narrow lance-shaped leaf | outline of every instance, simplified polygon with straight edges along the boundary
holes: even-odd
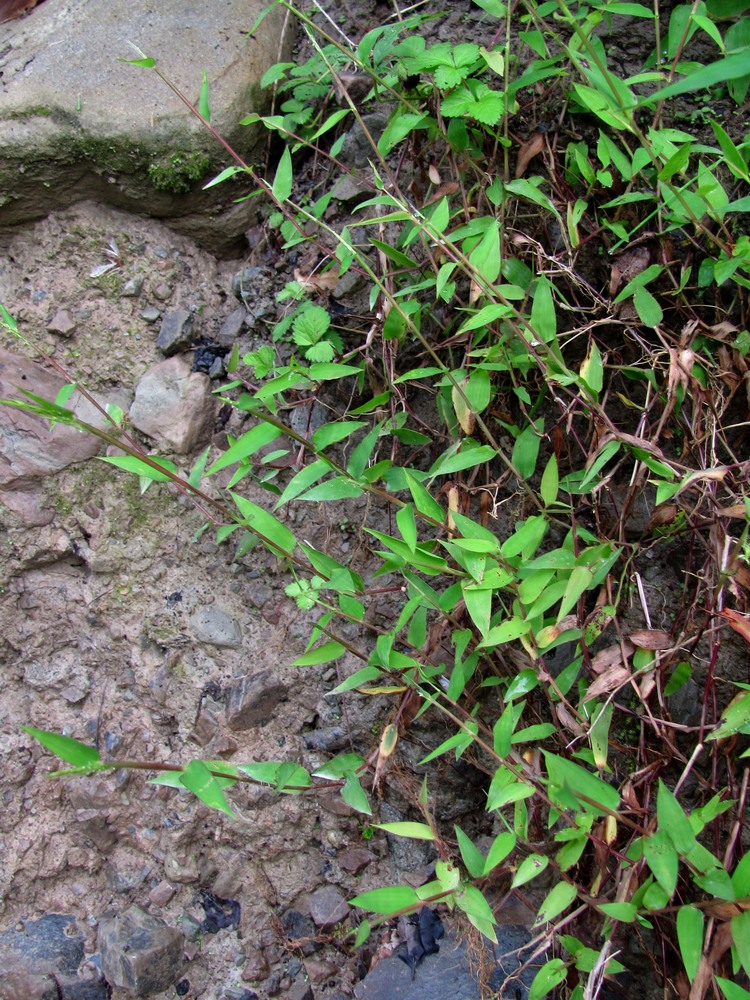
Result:
[[[64,761],[78,767],[98,764],[101,759],[97,750],[71,738],[63,735],[41,730],[31,726],[21,726],[23,730],[33,737],[47,749]]]

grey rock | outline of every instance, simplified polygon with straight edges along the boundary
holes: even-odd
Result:
[[[107,985],[94,969],[91,975],[83,976],[78,973],[85,959],[84,937],[73,915],[48,914],[36,920],[25,921],[21,927],[12,929],[0,934],[0,997],[4,1000],[66,1000],[105,1000],[109,995]]]
[[[140,316],[145,322],[152,324],[158,321],[161,316],[160,310],[153,306],[148,306],[141,311]]]
[[[208,376],[210,380],[218,379],[223,376],[225,372],[224,359],[218,355],[212,363],[208,371]]]
[[[322,930],[328,930],[346,918],[350,912],[350,908],[341,890],[332,885],[326,885],[314,891],[309,898],[310,912],[311,917],[316,926]]]
[[[228,727],[234,731],[240,731],[266,724],[271,718],[275,707],[287,697],[288,687],[276,679],[269,670],[265,670],[235,678],[227,687],[226,714]]]
[[[234,201],[245,188],[228,182],[203,191],[204,181],[227,165],[226,154],[199,122],[155,74],[121,61],[135,57],[129,41],[148,53],[191,101],[197,99],[202,67],[206,67],[211,94],[212,122],[241,156],[252,163],[255,149],[266,141],[263,128],[242,126],[240,120],[270,97],[257,84],[270,65],[288,56],[291,34],[283,38],[284,11],[273,9],[250,37],[248,31],[265,5],[263,0],[227,0],[219,4],[162,3],[156,8],[147,0],[112,5],[108,0],[47,0],[26,17],[0,24],[0,74],[3,80],[3,100],[0,115],[0,226],[18,225],[84,199],[104,201],[117,207],[171,221],[174,227],[219,253],[233,248],[247,225],[247,207]]]
[[[88,459],[101,452],[102,442],[94,436],[58,422],[51,430],[46,419],[13,407],[3,406],[0,410],[0,502],[18,513],[28,525],[41,526],[50,522],[55,513],[40,509],[39,480],[68,466]],[[26,389],[52,401],[65,383],[60,377],[27,358],[0,349],[0,399],[23,399],[22,390]],[[74,393],[68,404],[75,414],[90,424],[100,427],[105,424],[104,418],[79,393]]]
[[[305,746],[308,750],[312,750],[324,752],[341,749],[348,744],[348,732],[339,726],[333,726],[317,729],[304,734],[303,738]]]
[[[189,349],[192,343],[193,333],[193,315],[189,310],[179,309],[164,314],[156,343],[158,348],[167,358]]]
[[[309,439],[315,431],[328,422],[328,415],[326,409],[316,400],[295,407],[291,410],[289,421],[291,428],[298,434]]]
[[[314,995],[310,983],[303,980],[298,980],[293,984],[291,988],[287,993],[288,1000],[314,1000]]]
[[[184,937],[181,933],[136,905],[132,905],[117,916],[102,917],[98,930],[98,941],[104,974],[111,985],[119,987],[136,996],[149,995],[163,991],[173,984],[180,974],[183,964]]]
[[[355,989],[353,994],[360,1000],[423,1000],[428,997],[432,1000],[480,1000],[481,995],[478,982],[471,970],[466,944],[453,938],[447,937],[441,941],[439,953],[426,956],[417,967],[413,979],[410,967],[395,955],[381,960]],[[493,951],[501,957],[489,984],[490,990],[498,990],[509,976],[518,968],[517,957],[511,953],[528,942],[530,935],[526,927],[512,925],[497,928],[498,944]],[[526,1000],[530,984],[544,959],[509,981],[503,996]]]
[[[64,337],[71,337],[76,327],[76,322],[65,309],[61,309],[54,314],[47,324],[47,330],[53,333],[57,333]]]
[[[355,204],[368,198],[372,192],[372,185],[367,184],[362,180],[350,174],[344,174],[337,179],[330,192],[332,198],[343,203],[348,203]]]
[[[133,278],[126,281],[121,290],[121,297],[138,297],[141,293],[143,288],[144,282],[143,278]]]
[[[259,284],[268,280],[268,273],[266,269],[256,266],[249,266],[244,268],[233,276],[232,283],[232,291],[236,298],[243,302],[247,303],[255,301],[258,296],[257,288]]]
[[[392,866],[400,879],[401,873],[416,871],[431,863],[435,857],[434,847],[431,842],[407,839],[390,834],[386,834],[389,850],[389,856]],[[396,822],[408,820],[410,817],[404,815],[388,803],[383,801],[381,808],[381,822]]]
[[[361,873],[374,859],[374,855],[369,851],[363,848],[359,848],[353,847],[337,855],[337,864],[344,870],[352,874],[357,875]]]
[[[238,622],[220,609],[212,605],[208,605],[198,609],[191,617],[189,621],[190,628],[195,638],[199,641],[220,647],[239,648],[242,643],[242,632]]]
[[[210,393],[210,382],[206,375],[191,371],[188,363],[182,357],[172,357],[156,365],[145,374],[137,385],[129,416],[133,426],[177,454],[187,454],[210,437],[218,402]]]
[[[339,156],[342,163],[364,169],[373,156],[374,150],[362,126],[357,122],[347,134]],[[376,144],[388,124],[388,115],[382,112],[374,112],[363,117],[362,121],[373,140]]]
[[[230,315],[225,318],[215,339],[218,345],[222,347],[232,347],[237,338],[243,330],[248,314],[243,306],[234,310]]]

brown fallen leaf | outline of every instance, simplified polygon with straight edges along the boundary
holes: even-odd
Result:
[[[600,651],[592,658],[591,667],[594,673],[600,674],[609,668],[622,662],[623,656],[623,651],[628,658],[634,651],[634,646],[626,639],[623,643],[610,646]]]
[[[652,260],[652,249],[647,245],[640,245],[626,251],[615,259],[612,265],[610,280],[610,295],[614,296],[621,285],[625,285],[648,267]]]
[[[301,286],[304,290],[321,293],[331,292],[338,282],[339,278],[335,270],[331,270],[316,272],[306,275],[302,273],[299,269],[295,269],[294,274],[295,279]]]
[[[674,639],[667,633],[660,630],[645,629],[641,630],[634,630],[628,634],[628,638],[636,647],[648,650],[664,650],[672,648],[674,644]]]
[[[544,136],[542,132],[537,131],[520,147],[517,162],[515,175],[516,179],[523,177],[529,164],[532,159],[544,150]]]
[[[589,701],[603,695],[618,689],[628,683],[631,678],[631,672],[627,666],[620,666],[618,667],[613,667],[595,679],[589,687],[584,697],[584,701]]]
[[[36,6],[43,0],[0,0],[0,23],[6,22],[32,10]]]
[[[725,619],[732,629],[740,635],[750,644],[750,616],[741,614],[731,609],[725,609],[719,613]]]

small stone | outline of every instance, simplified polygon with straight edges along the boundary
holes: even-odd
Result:
[[[350,908],[341,891],[336,886],[328,885],[320,888],[311,895],[309,900],[311,917],[316,926],[324,930],[328,930],[346,918],[350,912]]]
[[[226,714],[228,727],[235,732],[266,724],[272,718],[274,708],[287,696],[287,687],[274,678],[271,671],[266,670],[236,678],[227,686]]]
[[[308,958],[303,965],[311,983],[321,984],[333,976],[338,972],[338,968],[333,962],[315,958]]]
[[[181,922],[182,932],[187,940],[193,942],[197,941],[202,933],[202,921],[189,913],[182,913]]]
[[[47,325],[48,332],[56,333],[64,337],[70,337],[76,329],[76,323],[66,310],[58,310],[50,320]]]
[[[143,288],[144,281],[142,277],[137,278],[133,278],[126,281],[121,290],[121,297],[137,297],[140,295]]]
[[[333,186],[330,193],[332,198],[336,200],[344,203],[361,201],[370,196],[371,192],[371,187],[361,180],[349,174],[342,174]]]
[[[151,904],[160,908],[166,906],[174,896],[176,889],[169,882],[162,880],[150,891],[148,899]]]
[[[189,349],[193,339],[193,315],[189,310],[183,309],[166,312],[163,317],[161,326],[156,343],[157,347],[167,358],[176,354]]]
[[[220,378],[224,375],[225,371],[224,359],[218,355],[213,361],[207,373],[210,379],[212,380]]]
[[[223,347],[232,347],[235,341],[242,331],[247,318],[247,313],[243,306],[234,310],[229,316],[225,318],[216,337],[216,342]]]
[[[152,324],[159,320],[161,313],[155,306],[148,306],[141,311],[140,316],[146,323]]]
[[[98,930],[98,944],[101,954],[102,970],[110,984],[124,989],[137,996],[149,995],[165,990],[177,980],[183,965],[183,935],[163,921],[149,914],[139,906],[133,904],[118,916],[109,916],[101,919]]]
[[[299,979],[293,984],[287,993],[288,1000],[313,1000],[314,996],[311,985],[303,979]]]
[[[304,734],[303,738],[305,746],[308,750],[313,750],[323,752],[334,751],[342,748],[348,744],[348,734],[342,727],[336,726],[332,727],[319,728]]]
[[[352,848],[338,855],[337,862],[341,868],[351,874],[356,875],[360,874],[370,863],[374,857],[370,852],[362,848]]]
[[[269,965],[262,950],[249,945],[245,950],[245,955],[246,961],[243,968],[242,977],[245,982],[260,980],[264,979],[269,973]]]
[[[316,934],[315,926],[310,918],[295,910],[289,910],[282,916],[281,921],[282,930],[296,951],[300,951],[304,956],[311,956],[319,947],[315,940]]]
[[[219,729],[218,714],[219,705],[210,698],[205,698],[202,702],[193,728],[187,737],[200,746],[206,746],[213,738]]]
[[[160,283],[153,291],[154,297],[161,301],[166,302],[171,298],[172,290],[168,284],[164,283]]]
[[[263,268],[255,266],[248,266],[235,274],[232,280],[232,291],[236,298],[242,301],[247,302],[257,298],[257,286],[260,280],[265,278],[267,273]]]
[[[242,632],[238,622],[220,609],[210,605],[199,608],[192,616],[189,621],[190,628],[195,638],[199,641],[219,647],[238,648],[242,646]]]
[[[191,371],[187,362],[182,357],[172,357],[156,365],[146,372],[136,387],[135,399],[129,410],[130,421],[134,427],[168,447],[178,454],[187,454],[211,436],[217,404],[210,392],[210,382],[206,375]]]

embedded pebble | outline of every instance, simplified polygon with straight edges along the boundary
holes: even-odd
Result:
[[[205,606],[200,608],[191,616],[189,623],[192,633],[197,640],[219,647],[238,648],[242,646],[242,631],[238,622],[216,606]]]
[[[270,671],[265,670],[235,678],[227,687],[226,715],[228,727],[234,731],[240,731],[264,725],[272,719],[274,708],[287,697],[288,690],[287,686],[275,679]]]
[[[341,890],[331,885],[326,885],[316,890],[310,896],[309,901],[311,917],[316,926],[324,930],[330,929],[349,915],[350,908]]]
[[[135,996],[146,996],[164,991],[177,980],[183,965],[183,934],[160,919],[149,914],[138,905],[132,905],[117,916],[106,916],[101,919],[98,931],[98,943],[101,955],[102,969],[110,984],[123,989]]]
[[[166,357],[170,357],[182,351],[189,349],[192,344],[193,336],[193,314],[184,308],[167,312],[163,316],[161,326],[156,343],[157,347]]]

